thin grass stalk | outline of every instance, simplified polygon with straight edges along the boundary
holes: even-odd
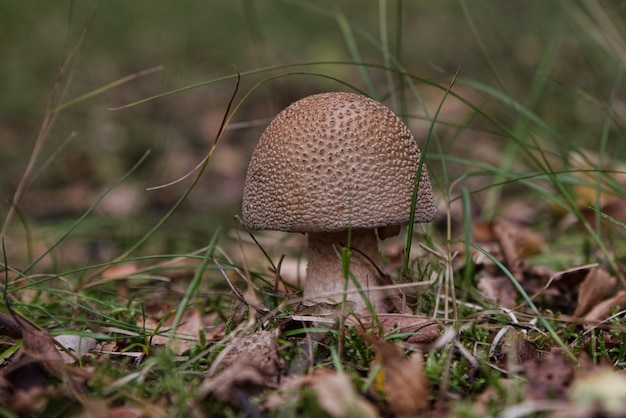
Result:
[[[601,208],[601,201],[604,179],[606,175],[604,171],[604,164],[606,159],[607,147],[611,128],[613,124],[613,118],[608,114],[603,124],[601,137],[598,152],[598,156],[597,169],[594,202],[596,208]],[[618,99],[620,93],[620,89],[623,83],[624,69],[620,66],[617,70],[617,72],[609,101],[609,105],[612,109]],[[602,233],[600,212],[596,211],[595,214],[595,229],[598,233],[600,238]]]
[[[462,286],[465,292],[471,289],[475,271],[475,266],[473,261],[471,248],[469,243],[472,242],[472,222],[470,200],[469,192],[466,187],[462,187],[461,192],[464,241],[465,250],[464,259],[464,266]]]
[[[460,0],[460,4],[465,18],[469,26],[473,36],[477,43],[486,62],[488,67],[495,78],[501,90],[506,91],[506,84],[502,78],[492,57],[481,36],[477,27],[476,26],[472,17],[466,0]]]
[[[407,228],[406,238],[404,250],[403,269],[403,275],[408,276],[409,271],[410,253],[411,249],[417,201],[420,187],[421,174],[424,169],[424,162],[430,140],[432,136],[435,124],[437,120],[438,116],[449,93],[456,80],[456,74],[451,81],[446,92],[442,98],[434,115],[430,124],[428,132],[422,150],[422,155],[418,165],[416,179],[413,192],[409,222]]]
[[[216,148],[218,143],[222,136],[226,126],[228,125],[230,110],[239,87],[240,81],[240,77],[238,77],[231,97],[227,106],[220,126],[212,144],[208,152],[198,170],[198,172],[190,184],[181,196],[164,216],[141,238],[133,245],[123,253],[116,258],[117,261],[125,258],[146,242],[176,211],[186,199],[200,179],[206,168]]]
[[[193,296],[196,292],[204,275],[206,268],[211,260],[217,244],[221,232],[218,228],[213,235],[201,264],[196,270],[195,274],[186,290],[184,295],[179,304],[172,324],[170,334],[168,340],[171,342],[176,336],[176,332],[181,320],[182,316],[189,305]]]
[[[87,29],[90,25],[95,13],[95,8],[90,14],[84,26],[80,37],[72,53],[68,53],[70,23],[72,19],[75,1],[71,0],[69,8],[66,29],[59,67],[48,101],[41,126],[32,152],[29,161],[16,189],[0,232],[0,238],[5,236],[12,221],[17,207],[18,207],[22,197],[31,181],[31,177],[46,142],[59,114],[55,109],[62,100],[66,93],[80,49],[86,38],[87,33]]]
[[[122,177],[102,194],[63,234],[36,259],[19,274],[26,279],[26,274],[33,268],[46,256],[73,232],[93,211],[106,196],[121,184],[127,180],[144,162],[150,153],[148,150],[137,163]]]
[[[395,50],[394,54],[397,62],[402,63],[403,61],[403,15],[404,17],[403,8],[404,4],[403,0],[396,0],[396,7],[395,22],[396,26],[395,35]],[[394,72],[396,79],[396,83],[399,94],[399,114],[406,120],[407,116],[407,105],[404,92],[405,90],[405,77]]]
[[[377,100],[379,99],[376,87],[368,71],[366,66],[361,66],[364,62],[361,55],[356,41],[353,34],[349,23],[344,14],[340,13],[336,13],[336,19],[339,27],[342,33],[348,49],[354,61],[357,65],[357,68],[367,88],[368,94],[371,97]]]
[[[387,24],[388,19],[387,14],[387,0],[379,0],[379,31],[381,50],[385,67],[391,68],[391,49],[389,43],[388,27]],[[391,100],[391,109],[398,109],[398,103],[393,72],[385,72],[389,93]]]
[[[531,85],[529,94],[524,104],[525,108],[533,109],[537,103],[548,79],[547,75],[554,64],[558,51],[558,47],[561,39],[555,34],[559,32],[554,28],[555,35],[550,38],[551,40],[534,75]],[[521,147],[525,146],[525,142],[523,138],[527,136],[528,127],[525,120],[518,115],[516,118],[512,132],[523,142],[513,141],[507,141],[503,155],[501,167],[505,169],[510,169],[518,159],[518,154]],[[495,216],[502,193],[502,189],[497,187],[491,187],[484,201],[482,218],[485,220],[490,220]],[[501,179],[495,176],[492,183],[498,183]],[[556,27],[561,27],[557,23]]]

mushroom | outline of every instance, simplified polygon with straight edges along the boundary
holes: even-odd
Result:
[[[421,155],[413,136],[405,124],[388,108],[376,101],[361,95],[343,92],[331,92],[309,96],[293,103],[278,114],[264,131],[251,157],[244,188],[242,213],[244,224],[251,229],[307,233],[308,237],[308,263],[302,303],[309,306],[320,303],[341,303],[344,294],[351,308],[358,313],[367,313],[366,297],[377,312],[387,312],[392,309],[389,291],[379,288],[386,282],[381,275],[382,260],[378,246],[377,230],[381,238],[397,234],[402,226],[409,222],[413,194]],[[434,218],[435,208],[428,173],[422,165],[414,222],[429,222]],[[350,248],[350,277],[346,278],[342,266],[341,248]],[[355,289],[351,275],[359,282],[362,292]],[[343,289],[347,279],[347,292]]]

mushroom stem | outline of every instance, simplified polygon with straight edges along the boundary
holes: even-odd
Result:
[[[367,288],[384,285],[384,281],[376,267],[382,265],[375,229],[354,229],[349,231],[317,233],[308,233],[308,257],[307,276],[304,288],[303,303],[308,306],[323,302],[334,304],[341,303],[344,289],[345,278],[342,267],[341,248],[348,246],[352,248],[350,259],[350,270],[361,286],[363,292],[355,292],[356,287],[352,279],[348,278],[348,282],[346,299],[353,310],[360,314],[367,313],[367,306],[364,298],[367,298],[377,312],[388,312],[390,308],[388,300],[389,296],[385,290],[371,290]]]

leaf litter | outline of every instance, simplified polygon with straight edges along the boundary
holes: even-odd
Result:
[[[472,345],[462,338],[473,326],[441,319],[441,311],[425,313],[414,305],[397,307],[398,313],[358,318],[331,310],[330,314],[299,312],[285,316],[279,311],[297,303],[296,289],[303,287],[305,265],[299,254],[290,253],[277,265],[254,275],[267,281],[271,290],[253,285],[249,269],[242,281],[230,269],[222,278],[238,282],[243,291],[232,285],[231,323],[197,306],[187,307],[174,333],[172,328],[176,304],[162,297],[169,287],[144,296],[147,303],[136,325],[142,332],[102,327],[109,335],[148,336],[150,350],[133,351],[123,338],[99,341],[82,337],[54,341],[48,332],[12,315],[0,314],[0,335],[13,343],[15,350],[4,355],[1,371],[0,402],[18,414],[37,414],[57,392],[84,405],[82,416],[146,416],[140,408],[84,398],[90,370],[78,361],[89,354],[100,360],[136,353],[138,365],[154,347],[164,347],[181,361],[190,359],[199,346],[205,349],[200,357],[210,359],[193,401],[199,404],[206,400],[233,405],[254,417],[269,411],[298,411],[298,405],[309,392],[328,416],[399,417],[454,416],[450,402],[470,397],[475,416],[484,416],[491,403],[509,392],[515,394],[501,416],[521,416],[519,411],[546,412],[553,417],[620,416],[626,405],[626,380],[606,355],[612,350],[624,350],[622,312],[626,307],[626,292],[619,277],[601,260],[559,272],[532,261],[532,257],[546,250],[545,238],[530,227],[539,217],[535,210],[519,206],[501,211],[509,216],[471,224],[472,241],[485,252],[472,248],[471,258],[475,272],[475,303],[465,303],[470,319],[487,326],[489,337]],[[595,173],[599,165],[599,157],[586,152],[568,162],[577,180],[572,189],[583,218],[595,228],[599,210],[602,229],[609,230],[626,221],[624,198],[608,192],[610,185],[597,189]],[[119,298],[133,295],[132,280],[160,280],[169,286],[193,277],[199,260],[183,257],[143,268],[132,262],[110,267],[85,288],[115,282]],[[527,307],[530,300],[538,305],[545,317],[570,329],[559,334],[577,354],[574,360],[555,344]],[[402,258],[402,246],[386,244],[387,265],[395,274]],[[498,370],[502,378],[498,385],[481,387],[482,367]],[[465,245],[452,244],[454,273],[463,273]],[[612,180],[625,185],[624,167],[604,161]],[[437,376],[429,372],[429,360],[440,354],[446,359]],[[579,222],[571,213],[557,213],[563,229]],[[264,303],[278,291],[287,303],[263,308]],[[530,298],[526,301],[508,275],[504,275],[494,259],[503,265]],[[362,361],[350,360],[360,342]],[[461,375],[466,387],[451,381],[453,374]],[[481,355],[479,343],[489,344],[488,356]],[[88,197],[72,205],[88,207]],[[242,248],[239,241],[234,253]]]
[[[211,399],[234,406],[254,416],[272,410],[286,410],[302,401],[307,390],[327,416],[405,417],[455,416],[444,398],[453,399],[460,395],[457,388],[441,386],[445,383],[428,375],[425,369],[428,356],[450,348],[450,343],[460,351],[451,357],[476,359],[459,340],[461,330],[454,331],[447,322],[432,316],[404,312],[357,318],[351,316],[340,322],[341,314],[332,309],[325,320],[322,311],[302,312],[280,320],[281,325],[264,329],[258,328],[261,312],[249,306],[261,304],[257,289],[252,294],[248,281],[239,281],[244,288],[233,312],[243,308],[233,331],[213,326],[219,318],[193,307],[185,311],[175,333],[171,332],[174,306],[162,298],[144,307],[145,316],[136,324],[149,334],[152,347],[164,346],[182,359],[203,341],[219,349],[197,390],[196,402]],[[626,308],[626,292],[620,288],[619,280],[605,268],[596,264],[559,272],[529,262],[528,258],[542,251],[545,245],[542,238],[522,224],[504,220],[474,225],[474,241],[507,267],[532,300],[545,307],[558,306],[562,313],[551,318],[569,324],[585,333],[578,343],[581,350],[576,362],[542,336],[543,331],[530,321],[528,325],[515,320],[505,327],[495,328],[489,364],[506,372],[499,387],[516,387],[516,378],[523,378],[522,401],[504,411],[515,415],[519,410],[550,411],[553,417],[562,417],[568,411],[582,417],[593,417],[599,413],[614,414],[626,401],[626,393],[611,387],[601,390],[599,380],[621,384],[624,378],[612,369],[605,358],[591,361],[591,331],[607,328],[620,310]],[[5,337],[24,341],[3,369],[2,378],[12,389],[1,394],[5,405],[12,403],[14,412],[43,410],[53,384],[50,377],[61,380],[65,392],[77,400],[85,395],[84,374],[69,372],[57,346],[48,333],[10,315],[0,315],[0,329]],[[510,280],[482,252],[474,251],[471,256],[476,268],[477,289],[484,298],[512,315],[525,315],[525,301]],[[346,338],[361,339],[371,352],[366,364],[348,372],[334,367],[318,354],[334,344],[333,329],[344,322]],[[285,347],[291,347],[293,330],[304,325],[302,321],[317,329],[322,325],[328,329],[299,348],[304,354],[304,367],[293,367],[296,357],[285,356]],[[102,340],[94,350],[94,340],[77,338],[65,343],[73,362],[90,352],[97,356],[105,352],[122,354],[121,347]],[[121,295],[130,294],[126,281],[142,270],[130,264],[103,272],[102,280],[116,282]],[[490,387],[476,393],[472,409],[478,416],[503,395],[500,390]],[[185,280],[191,273],[180,274],[189,264],[172,262],[172,275],[165,269],[161,274],[174,280]],[[143,417],[140,409],[107,405],[105,411]],[[609,333],[603,336],[606,346],[622,347],[619,335]],[[477,307],[478,318],[488,318],[493,314]],[[468,366],[464,373],[468,376],[477,372],[476,365]],[[94,406],[91,400],[85,402],[85,417]],[[505,338],[498,340],[495,330],[504,331]],[[263,319],[265,325],[275,320],[270,317]],[[455,268],[458,272],[466,266],[458,263]],[[302,284],[301,272],[298,277],[294,284]],[[288,267],[284,273],[289,276],[293,274]]]

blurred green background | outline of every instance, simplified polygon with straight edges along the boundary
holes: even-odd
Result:
[[[625,113],[622,80],[626,55],[624,23],[626,2],[558,1],[425,1],[286,1],[276,0],[206,1],[184,0],[174,2],[103,0],[96,2],[4,2],[0,4],[0,168],[0,220],[5,217],[31,155],[60,67],[71,58],[73,65],[63,73],[63,103],[143,70],[159,69],[60,111],[46,140],[26,192],[18,204],[19,214],[9,230],[10,255],[19,261],[27,251],[26,235],[31,234],[30,255],[40,253],[150,149],[146,162],[102,202],[65,243],[65,254],[80,254],[76,264],[108,259],[133,243],[169,210],[192,180],[149,192],[145,189],[174,181],[192,170],[209,151],[235,87],[234,77],[118,110],[111,109],[197,83],[269,67],[273,69],[243,76],[235,103],[257,83],[269,77],[294,71],[316,72],[276,78],[255,89],[237,111],[200,182],[182,206],[149,243],[144,252],[189,251],[205,244],[218,224],[230,229],[239,207],[248,158],[265,125],[281,109],[300,97],[321,91],[349,89],[346,85],[324,77],[334,77],[383,101],[408,120],[421,145],[429,120],[408,87],[402,100],[390,93],[398,82],[391,72],[353,65],[321,62],[354,62],[360,54],[361,61],[383,66],[399,60],[408,73],[446,88],[458,71],[459,77],[453,91],[513,129],[519,121],[517,112],[497,102],[486,88],[524,105],[568,142],[594,151],[609,116],[615,123],[610,126],[608,150],[614,157],[624,157],[623,123]],[[496,165],[507,142],[489,121],[453,100],[440,114],[439,149],[432,147],[428,154],[464,155]],[[417,81],[425,106],[434,111],[443,93]],[[450,166],[446,179],[464,176],[464,167]],[[431,168],[437,178],[439,159],[431,158]],[[385,56],[381,44],[388,44],[390,58]],[[543,135],[526,126],[529,135]]]

